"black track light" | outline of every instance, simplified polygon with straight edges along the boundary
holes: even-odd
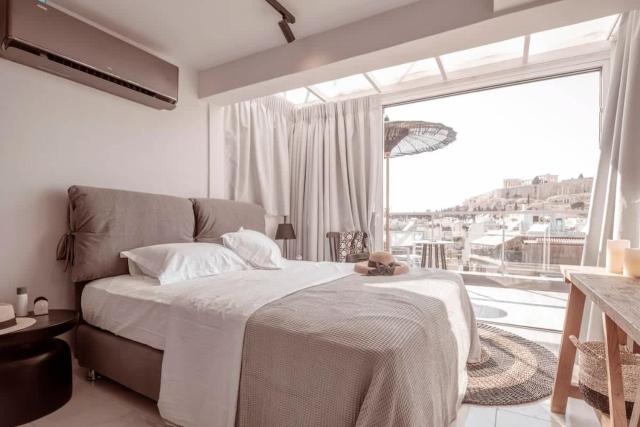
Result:
[[[296,20],[294,15],[292,14],[283,6],[276,0],[264,0],[268,3],[282,16],[282,20],[278,24],[284,36],[288,43],[294,42],[295,37],[289,24],[294,24]]]

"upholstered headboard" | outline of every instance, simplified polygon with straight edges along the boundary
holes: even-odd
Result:
[[[241,227],[258,231],[265,233],[265,210],[260,206],[253,204],[235,201],[216,199],[192,199],[195,216],[196,226],[196,232],[195,237],[196,241],[203,242],[220,243],[222,234],[236,231]]]
[[[119,257],[120,252],[138,247],[167,243],[175,243],[199,241],[216,242],[222,234],[244,227],[264,232],[264,210],[259,206],[240,202],[210,199],[190,199],[163,195],[79,186],[73,186],[68,189],[69,203],[69,232],[58,246],[58,259],[66,259],[71,271],[71,280],[77,283],[128,273],[127,261]]]

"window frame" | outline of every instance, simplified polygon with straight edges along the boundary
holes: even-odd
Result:
[[[383,109],[399,105],[458,95],[466,93],[482,91],[560,77],[568,75],[597,71],[602,72],[601,85],[602,100],[606,98],[606,90],[609,82],[610,52],[601,51],[596,53],[575,57],[558,59],[542,63],[528,64],[516,68],[502,70],[479,75],[473,75],[465,78],[444,81],[439,83],[409,89],[393,93],[384,93],[379,95]]]
[[[609,87],[611,51],[594,53],[578,57],[564,58],[544,63],[528,64],[516,69],[509,69],[483,75],[450,81],[395,93],[381,94],[381,122],[383,127],[385,108],[470,93],[484,91],[522,84],[593,72],[600,72],[600,130],[602,126],[605,101]],[[385,226],[384,185],[381,185],[378,198],[378,212],[382,213],[376,217],[375,225],[377,249],[383,250],[386,230]],[[508,273],[499,273],[483,274],[477,272],[467,276],[476,280],[480,276],[484,276],[490,282],[500,283],[500,278],[511,278],[519,282],[518,276]],[[531,284],[531,289],[535,289],[535,285],[553,285],[562,282],[562,278],[547,278],[529,277],[521,285]],[[382,166],[379,182],[384,183],[384,176],[385,170]],[[465,272],[460,273],[465,279]]]

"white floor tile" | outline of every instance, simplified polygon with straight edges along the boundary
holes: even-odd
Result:
[[[552,421],[547,421],[513,412],[504,411],[498,408],[495,427],[547,427],[557,425]]]
[[[566,414],[560,415],[549,412],[552,418],[556,423],[556,425],[566,427],[600,427],[600,425],[593,409],[583,401],[574,399],[569,399]]]
[[[85,370],[77,367],[74,371],[74,387],[72,399],[65,406],[46,416],[31,423],[31,427],[76,427],[94,426],[99,427],[122,426],[163,426],[164,424],[158,413],[156,403],[105,378],[101,378],[95,382],[91,383],[84,378]]]
[[[493,407],[489,407],[472,405],[463,405],[460,411],[458,423],[457,422],[456,427],[495,427],[497,408]]]

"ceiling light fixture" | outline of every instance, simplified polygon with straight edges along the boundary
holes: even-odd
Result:
[[[292,14],[283,6],[276,0],[264,0],[268,3],[281,15],[282,19],[278,24],[284,36],[288,43],[295,41],[295,36],[290,28],[289,24],[295,24],[295,16]]]

